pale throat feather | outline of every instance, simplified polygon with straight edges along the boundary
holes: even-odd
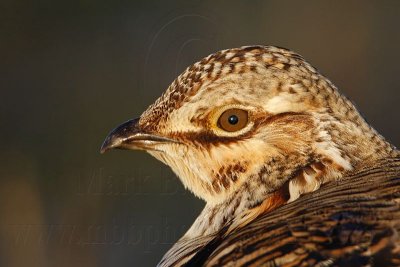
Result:
[[[229,225],[228,233],[246,225],[262,214],[270,211],[284,204],[295,200],[304,194],[312,192],[318,189],[323,184],[341,177],[345,171],[352,171],[349,161],[341,157],[340,154],[333,154],[329,150],[328,153],[320,155],[320,161],[316,161],[308,164],[304,161],[304,166],[294,166],[292,171],[288,170],[282,171],[272,169],[260,171],[253,175],[236,190],[221,203],[207,202],[207,205],[183,238],[194,238],[200,236],[205,236],[214,234],[221,230],[224,226]],[[327,154],[335,156],[330,159]],[[272,181],[280,181],[279,185]],[[280,161],[274,161],[277,165]],[[332,151],[337,151],[332,147]],[[260,180],[265,182],[260,184]]]

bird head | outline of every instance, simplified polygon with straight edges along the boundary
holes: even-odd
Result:
[[[276,191],[284,185],[289,183],[290,198],[296,198],[302,193],[315,190],[323,182],[340,176],[355,169],[363,162],[382,156],[392,149],[364,120],[350,101],[340,94],[332,83],[320,74],[298,54],[285,49],[269,46],[253,46],[220,51],[207,57],[187,68],[169,87],[163,95],[138,118],[124,123],[109,134],[102,147],[103,152],[112,148],[135,149],[144,150],[171,167],[186,187],[199,197],[210,203],[220,204],[244,189],[252,192],[247,194],[259,202],[265,195]]]

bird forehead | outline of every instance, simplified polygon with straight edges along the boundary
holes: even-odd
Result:
[[[218,102],[219,97],[224,96],[223,99],[245,99],[249,96],[261,96],[253,89],[264,87],[273,81],[277,82],[279,79],[268,79],[268,73],[285,73],[292,66],[296,66],[301,67],[300,70],[306,73],[316,73],[315,69],[305,62],[301,56],[291,51],[281,48],[270,46],[250,46],[224,50],[217,52],[206,57],[190,66],[180,75],[176,78],[162,96],[142,114],[140,122],[141,126],[150,129],[155,130],[161,128],[173,113],[180,108],[186,103],[195,102],[200,109],[203,101],[206,106],[210,106],[210,100]],[[235,85],[238,90],[232,90],[236,87],[227,88],[228,85]],[[245,88],[254,90],[247,94]],[[196,107],[189,107],[194,113]],[[264,77],[264,79],[254,79],[254,77]],[[259,80],[258,86],[253,85]]]

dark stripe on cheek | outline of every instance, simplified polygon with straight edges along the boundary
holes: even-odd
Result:
[[[198,132],[189,132],[175,133],[171,135],[171,138],[176,138],[174,139],[185,141],[189,141],[194,144],[199,144],[204,146],[207,147],[213,144],[228,144],[236,142],[240,140],[242,138],[238,137],[229,137],[219,136],[210,131],[202,131]]]

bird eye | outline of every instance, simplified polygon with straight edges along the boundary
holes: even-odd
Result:
[[[235,108],[234,108],[227,110],[222,113],[218,120],[218,126],[222,129],[228,132],[234,132],[240,130],[246,126],[248,121],[248,112],[244,110]]]

